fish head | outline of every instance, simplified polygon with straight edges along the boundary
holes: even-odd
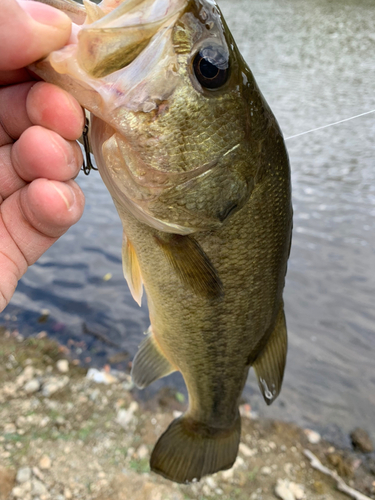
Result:
[[[226,223],[228,217],[243,207],[253,190],[261,161],[264,132],[274,125],[273,117],[235,43],[216,3],[211,0],[105,0],[98,6],[84,0],[87,16],[84,24],[75,31],[70,45],[48,56],[48,63],[59,76],[60,80],[93,115],[91,135],[93,151],[101,174],[118,207],[128,211],[143,222],[159,230],[180,234],[217,228]]]

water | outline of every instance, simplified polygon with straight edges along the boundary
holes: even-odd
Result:
[[[285,293],[286,310],[290,343],[284,386],[280,397],[269,409],[263,404],[253,374],[249,376],[244,396],[261,415],[281,418],[317,428],[338,441],[355,426],[365,427],[375,439],[375,311],[373,304],[375,293],[375,146],[375,115],[367,115],[352,121],[290,140],[288,146],[292,168],[294,211],[294,236]],[[249,64],[286,137],[370,110],[375,108],[375,34],[375,6],[373,1],[304,0],[221,0],[220,5],[242,53]],[[11,304],[0,317],[0,322],[29,334],[44,330],[70,345],[75,355],[90,356],[93,363],[104,364],[116,351],[127,351],[131,360],[149,323],[146,305],[139,308],[132,299],[122,276],[121,259],[121,226],[111,200],[98,175],[94,173],[87,178],[80,176],[79,182],[88,197],[83,219],[32,267],[21,281]],[[173,375],[151,387],[145,395],[164,385],[182,387],[180,375]],[[50,316],[46,323],[37,323],[43,308],[49,308]],[[107,273],[113,274],[109,282],[102,279]]]

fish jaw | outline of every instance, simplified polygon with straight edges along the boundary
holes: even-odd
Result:
[[[119,4],[116,9],[105,14],[101,18],[79,26],[73,24],[73,34],[70,44],[60,50],[52,52],[46,59],[31,66],[32,70],[47,81],[53,81],[74,94],[81,105],[116,128],[119,129],[119,107],[134,111],[150,111],[155,106],[155,101],[166,99],[175,86],[174,69],[176,62],[170,43],[171,28],[185,4],[185,0],[154,0],[132,1],[127,0]],[[100,7],[86,0],[85,5],[89,12]],[[89,90],[98,95],[93,98],[92,93],[82,92],[82,88]],[[119,59],[117,52],[125,53],[123,60]],[[155,12],[158,6],[162,12]],[[147,50],[143,50],[148,43]],[[155,80],[158,87],[156,91]]]

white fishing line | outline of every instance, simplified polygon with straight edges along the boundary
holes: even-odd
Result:
[[[288,140],[297,137],[313,132],[319,130],[326,128],[345,122],[370,114],[375,112],[375,109],[370,111],[348,118],[323,126],[318,127],[298,134],[286,138],[283,140]]]

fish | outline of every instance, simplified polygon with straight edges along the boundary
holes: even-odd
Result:
[[[292,217],[290,165],[282,133],[276,119],[256,83],[254,76],[241,55],[215,0],[104,0],[98,5],[86,0],[82,7],[69,0],[49,0],[69,14],[75,22],[69,44],[33,65],[31,69],[42,78],[70,92],[91,115],[90,143],[100,174],[113,199],[123,225],[123,271],[133,297],[140,304],[145,289],[149,308],[150,326],[132,364],[132,376],[136,387],[143,388],[177,370],[182,374],[189,396],[187,411],[172,422],[156,443],[150,458],[151,470],[177,483],[186,483],[232,467],[236,459],[241,435],[240,398],[250,367],[254,369],[262,395],[268,406],[275,400],[281,389],[287,354],[287,331],[284,311],[283,292],[291,243]]]

